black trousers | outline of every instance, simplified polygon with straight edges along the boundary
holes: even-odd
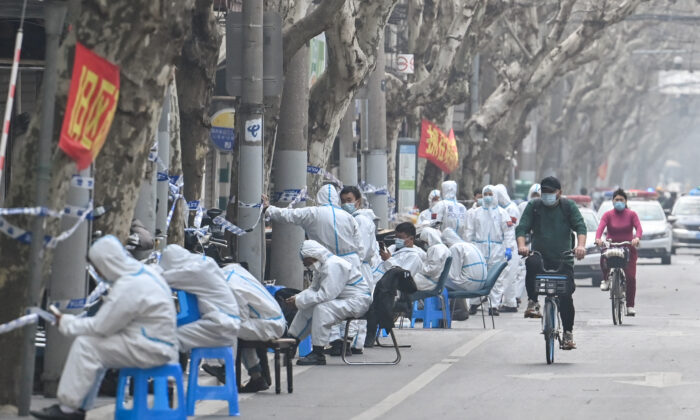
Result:
[[[535,253],[526,259],[526,289],[529,300],[536,301],[538,297],[535,288],[535,279],[537,275],[544,273],[542,269],[542,257]],[[559,305],[558,305],[564,331],[572,331],[574,322],[575,312],[572,295],[567,295],[559,295]],[[575,290],[573,265],[564,264],[559,274],[567,275],[571,283],[570,288],[572,294]],[[559,266],[559,262],[553,262],[545,259],[545,267],[549,269],[554,269]]]

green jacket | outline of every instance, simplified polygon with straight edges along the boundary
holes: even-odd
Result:
[[[572,230],[578,235],[587,235],[587,229],[583,218],[577,206],[573,201],[566,199],[560,199],[556,206],[550,207],[545,206],[538,200],[531,200],[526,207],[516,228],[516,237],[524,237],[530,233],[532,249],[541,253],[548,265],[555,265],[559,263],[563,251],[572,250]],[[573,265],[573,256],[567,259],[568,264]],[[568,211],[565,212],[562,206],[568,206]]]

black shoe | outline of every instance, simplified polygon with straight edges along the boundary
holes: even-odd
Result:
[[[296,364],[301,366],[310,365],[326,365],[326,360],[324,355],[318,353],[312,352],[306,356],[298,360],[297,360]]]
[[[498,310],[499,309],[494,308],[490,308],[488,312],[488,315],[491,316],[499,316],[500,314]]]
[[[351,353],[349,354],[363,354],[363,349],[361,348],[351,348]],[[348,355],[347,353],[346,356]]]
[[[499,313],[500,312],[509,313],[516,313],[518,312],[517,307],[513,307],[502,305],[502,306],[498,308]]]
[[[239,389],[239,393],[253,393],[266,390],[270,387],[264,377],[261,376],[255,379],[252,379],[244,386]]]
[[[479,309],[480,305],[470,305],[469,311],[469,315],[475,315]]]
[[[217,366],[207,364],[203,364],[202,369],[209,374],[217,378],[220,383],[225,384],[226,382],[225,365]]]
[[[331,356],[341,356],[342,350],[343,340],[336,340],[330,343],[331,347],[324,350],[324,354],[327,354]],[[346,343],[346,356],[353,354],[350,347],[350,343]]]
[[[85,420],[85,413],[82,409],[72,413],[64,413],[60,408],[58,404],[54,404],[39,411],[30,411],[30,414],[36,418],[40,419],[51,420]]]

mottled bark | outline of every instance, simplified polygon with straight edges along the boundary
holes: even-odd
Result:
[[[203,198],[202,184],[206,155],[209,149],[211,124],[210,117],[211,96],[215,83],[215,76],[219,50],[222,40],[220,30],[212,11],[212,0],[196,0],[194,10],[186,16],[190,25],[177,68],[176,76],[178,85],[181,125],[182,166],[185,183],[184,194],[187,200],[198,200]]]
[[[182,176],[182,152],[181,147],[179,106],[176,82],[174,78],[170,86],[170,125],[169,129],[170,137],[170,146],[169,150],[170,154],[169,171],[170,176]],[[188,210],[186,202],[183,198],[177,201],[170,224],[168,227],[168,244],[177,244],[184,247],[184,232],[185,220],[188,214]]]
[[[58,52],[58,83],[54,129],[51,179],[49,206],[54,209],[62,209],[71,174],[76,170],[74,164],[56,147],[63,118],[72,68],[74,47],[76,39],[98,54],[119,66],[121,70],[120,95],[114,119],[105,144],[96,163],[95,204],[100,205],[112,205],[113,209],[100,219],[95,227],[123,238],[126,237],[149,149],[153,143],[165,90],[171,74],[175,57],[180,51],[186,23],[181,17],[193,6],[190,0],[138,2],[119,0],[108,3],[84,2]],[[0,239],[0,305],[3,309],[0,323],[22,316],[26,300],[28,269],[28,246],[21,245],[3,235]],[[39,113],[32,116],[29,130],[23,141],[17,142],[13,156],[15,173],[6,201],[6,207],[31,206],[34,199],[34,173],[39,121]],[[0,404],[16,404],[22,331],[0,335]],[[30,226],[28,218],[8,217],[9,221],[23,228]],[[56,235],[58,227],[56,220],[49,220],[47,234]],[[42,260],[47,268],[50,264],[51,253],[47,252]]]

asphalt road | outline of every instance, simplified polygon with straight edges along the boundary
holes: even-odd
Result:
[[[496,317],[496,329],[483,329],[480,317],[453,323],[453,329],[397,329],[398,342],[413,346],[402,350],[402,360],[398,366],[345,366],[339,358],[328,357],[328,365],[319,367],[295,367],[294,393],[275,395],[273,389],[253,395],[240,395],[240,411],[243,419],[421,419],[431,418],[445,420],[471,418],[506,419],[700,419],[700,367],[697,348],[700,343],[700,275],[700,253],[681,252],[670,267],[659,265],[657,260],[640,260],[638,271],[637,317],[625,318],[622,326],[613,326],[608,294],[590,286],[590,280],[580,280],[574,297],[577,311],[574,334],[579,349],[567,352],[556,349],[554,365],[546,365],[544,344],[539,320],[524,319],[522,312]],[[225,402],[205,401],[197,404],[197,419],[224,419],[227,412]],[[88,412],[88,419],[112,419],[114,399],[101,398],[96,409]],[[374,360],[392,358],[391,349],[366,349],[364,357]],[[37,408],[55,401],[36,397],[31,406]]]
[[[675,258],[672,266],[662,266],[655,260],[641,260],[638,270],[637,317],[625,318],[622,326],[613,326],[608,295],[591,286],[588,280],[579,281],[575,297],[577,312],[574,331],[578,349],[566,352],[557,349],[553,365],[546,365],[544,343],[539,320],[524,319],[522,312],[496,317],[496,329],[483,329],[481,319],[473,318],[463,322],[455,322],[451,330],[397,330],[400,343],[411,344],[412,348],[402,350],[403,359],[398,366],[346,366],[337,358],[328,358],[329,366],[295,369],[295,393],[276,395],[270,391],[243,397],[240,406],[242,417],[249,419],[376,419],[462,419],[467,418],[512,419],[592,419],[696,419],[700,417],[700,367],[697,348],[700,341],[700,275],[700,254],[683,253]],[[391,356],[391,349],[370,349],[364,357],[386,358]],[[216,416],[201,416],[205,418],[223,418]]]

